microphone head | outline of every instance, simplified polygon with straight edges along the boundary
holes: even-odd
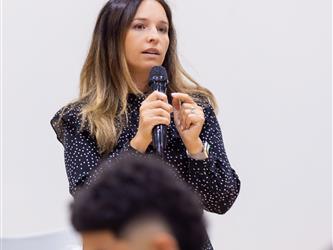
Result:
[[[168,80],[168,78],[166,70],[163,66],[153,66],[150,72],[149,78],[149,82],[150,84],[157,81],[162,82],[167,82]]]

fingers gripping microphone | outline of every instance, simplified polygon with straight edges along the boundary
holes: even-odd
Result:
[[[151,69],[149,79],[149,84],[150,88],[154,91],[156,90],[165,94],[167,89],[168,79],[167,73],[164,67],[162,66],[156,66]],[[165,125],[159,124],[161,125],[156,125],[153,129],[153,136],[152,134],[153,145],[155,148],[157,153],[162,157],[164,156],[164,152],[166,145],[166,136],[167,126]]]

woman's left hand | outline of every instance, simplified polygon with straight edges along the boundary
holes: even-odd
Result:
[[[174,120],[177,129],[187,149],[190,154],[195,154],[202,151],[203,144],[199,136],[201,132],[205,119],[203,109],[195,103],[191,97],[187,94],[181,93],[172,93],[173,101],[172,99],[172,104],[174,108]]]

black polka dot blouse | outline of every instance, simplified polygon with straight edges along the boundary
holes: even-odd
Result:
[[[212,106],[207,102],[203,101],[196,103],[202,107],[205,115],[205,122],[199,138],[204,142],[208,142],[210,146],[208,159],[202,160],[196,160],[189,157],[186,152],[186,149],[177,131],[172,114],[171,117],[171,122],[167,129],[167,145],[164,153],[166,162],[175,170],[177,176],[184,181],[198,194],[201,199],[204,209],[210,212],[221,214],[225,213],[231,207],[238,195],[240,187],[240,182],[238,176],[231,167],[226,154],[223,142],[221,130]],[[88,129],[81,129],[81,120],[80,113],[82,105],[77,105],[71,108],[65,107],[58,111],[52,119],[51,124],[55,131],[58,139],[64,145],[64,151],[65,165],[69,183],[69,190],[72,195],[84,184],[88,186],[92,179],[92,175],[96,174],[97,167],[102,158],[98,151],[96,141],[90,133]],[[123,129],[114,150],[107,156],[107,160],[113,160],[124,151],[141,154],[128,145],[135,135],[137,131],[139,120],[139,109],[143,100],[145,99],[145,95],[140,95],[128,94],[128,123]],[[145,154],[153,154],[154,150],[153,146],[149,145]],[[208,241],[206,249],[212,249]]]

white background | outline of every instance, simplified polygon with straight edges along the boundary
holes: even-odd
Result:
[[[331,225],[331,137],[331,2],[327,0],[281,0],[277,1],[257,0],[204,0],[171,0],[178,37],[179,52],[184,66],[200,83],[214,92],[218,100],[220,108],[219,117],[228,156],[242,183],[240,195],[231,210],[225,215],[208,214],[209,230],[214,247],[218,250],[299,250],[329,250],[332,232]],[[70,199],[63,157],[63,148],[57,140],[49,122],[56,111],[78,95],[79,74],[86,55],[97,15],[105,1],[71,0],[46,1],[42,0],[21,1],[17,0],[3,1],[3,19],[2,146],[2,228],[4,237],[18,237],[49,232],[68,228],[68,203]]]

